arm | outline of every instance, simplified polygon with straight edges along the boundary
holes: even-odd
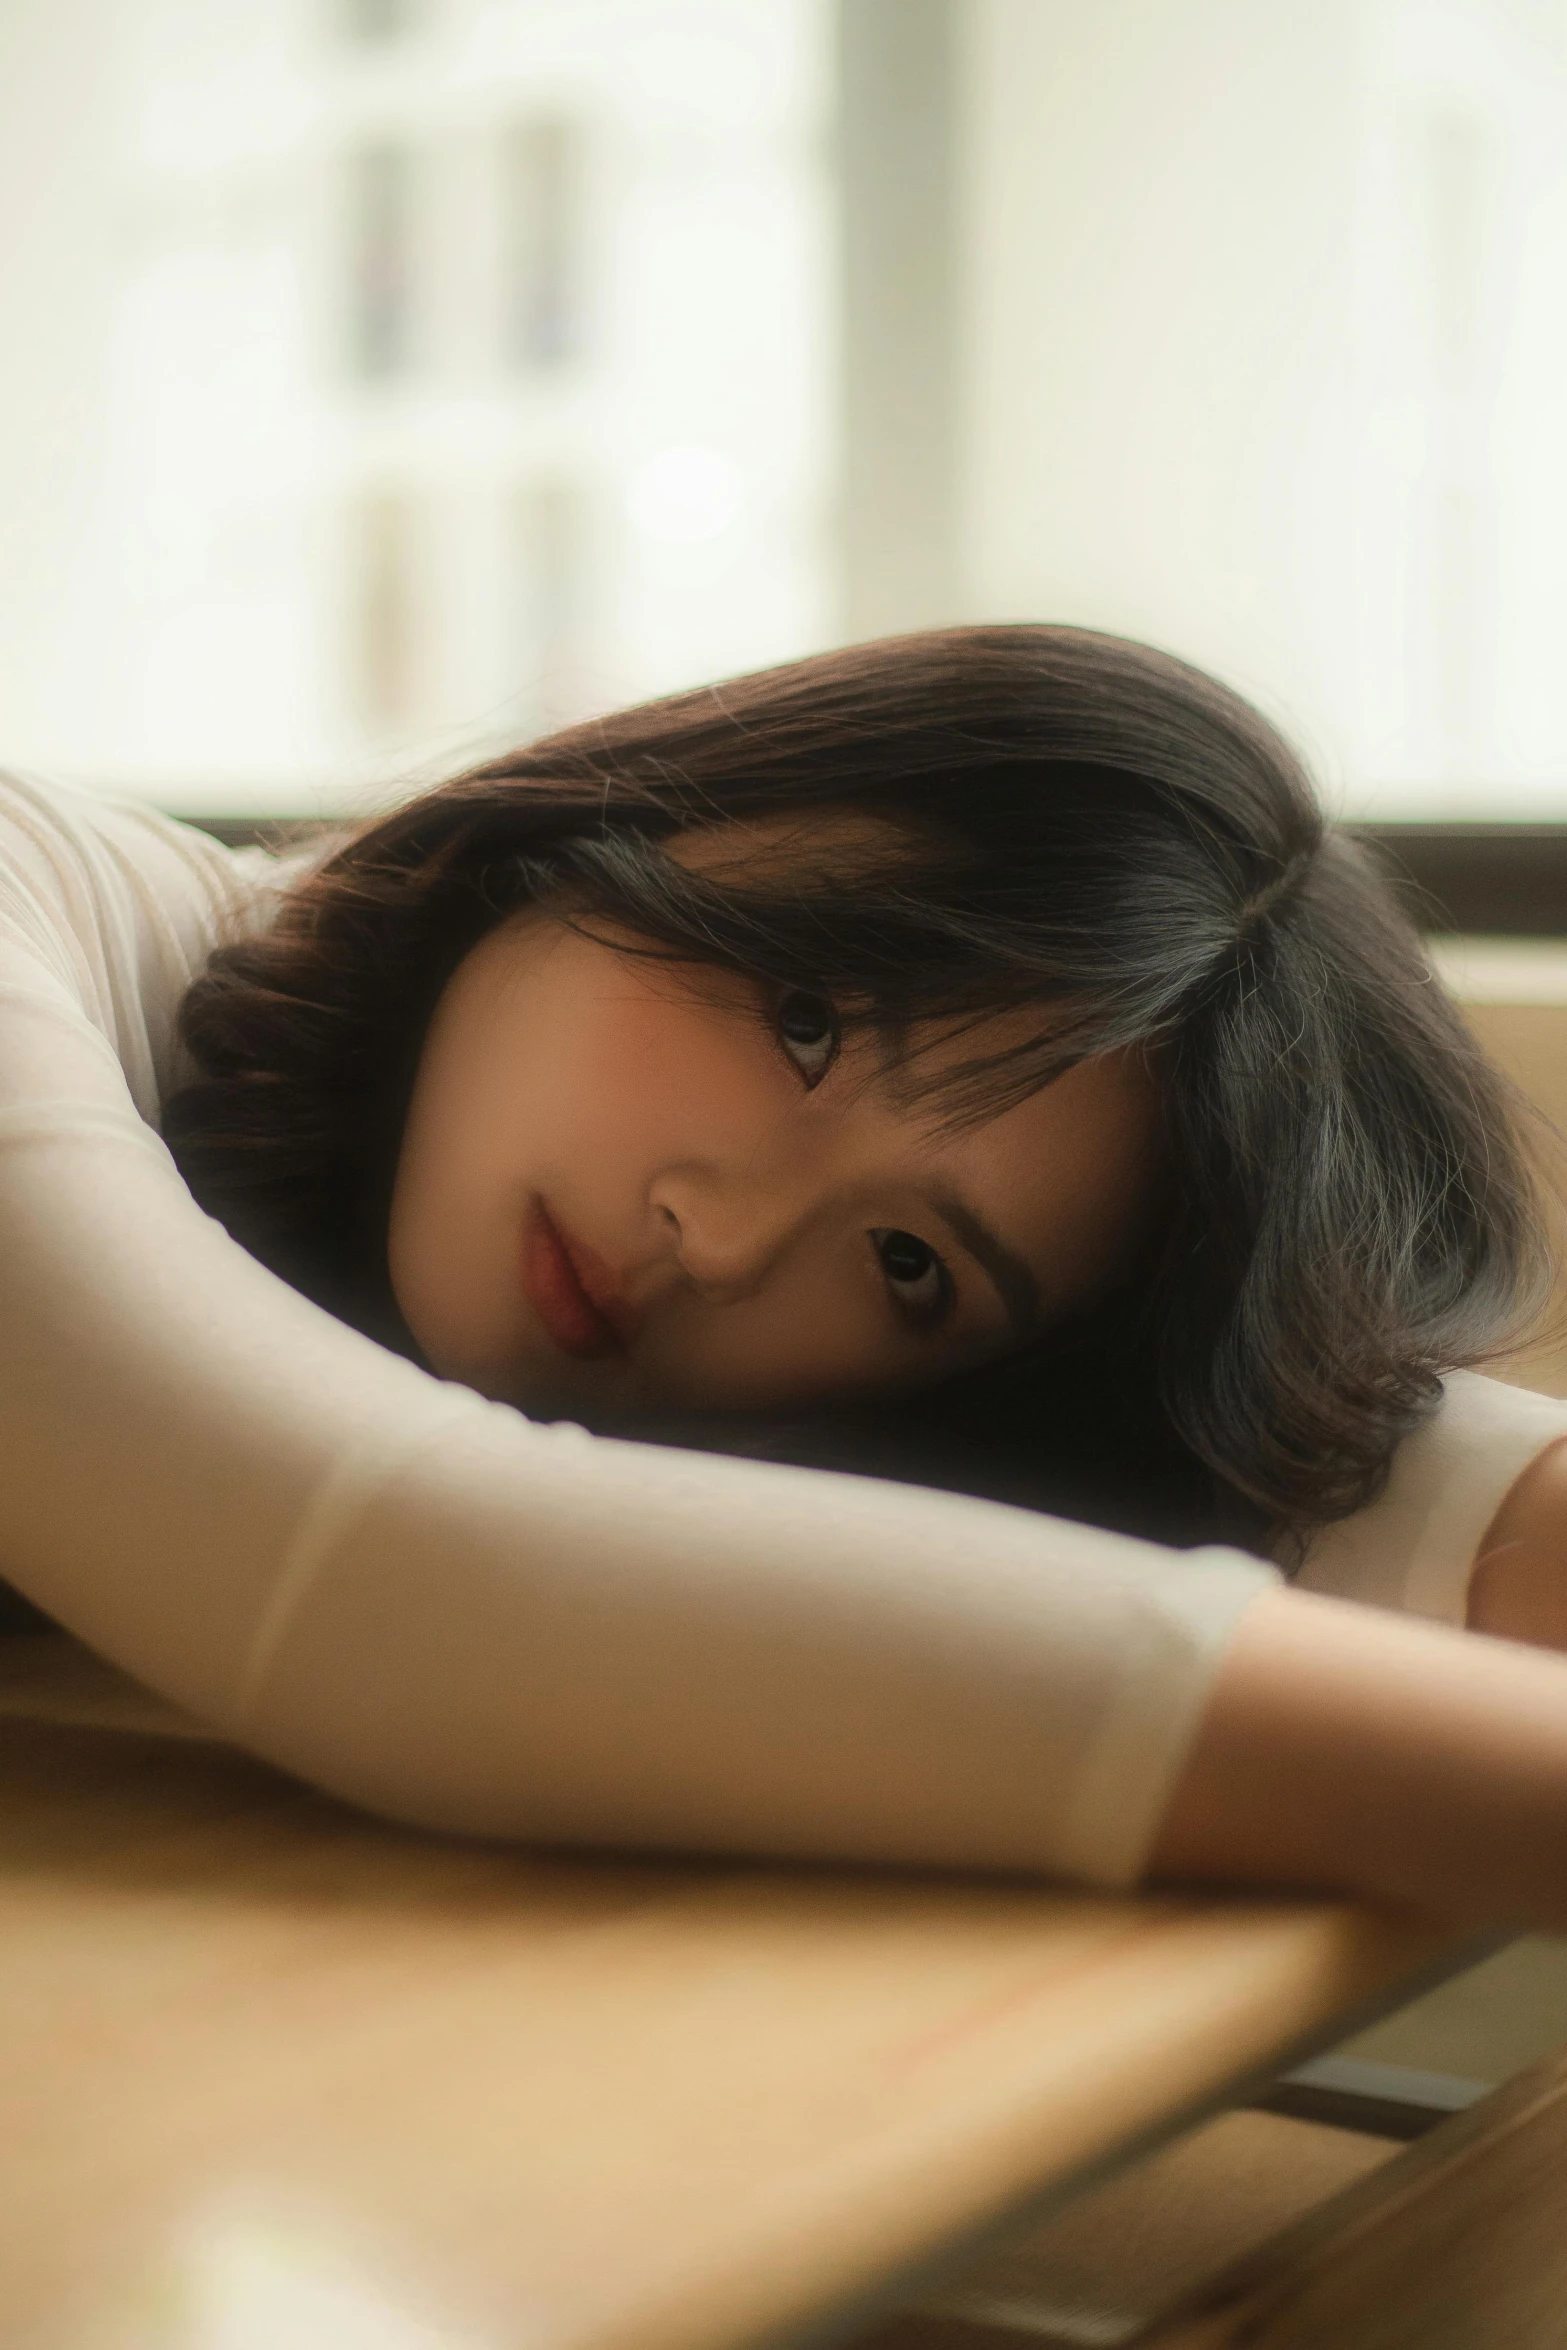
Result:
[[[1567,1664],[1525,1650],[1308,1594],[1275,1591],[1259,1597],[1245,1613],[1221,1662],[1199,1730],[1154,1841],[1149,1873],[1169,1878],[1279,1882],[1393,1899],[1469,1921],[1567,1931]]]
[[[1397,1448],[1385,1487],[1368,1507],[1321,1530],[1312,1540],[1296,1580],[1299,1589],[1548,1646],[1567,1646],[1567,1402],[1466,1371],[1448,1375],[1440,1408]]]
[[[1361,1608],[1270,1589],[1244,1561],[1189,1559],[959,1497],[590,1439],[451,1393],[293,1297],[199,1217],[151,1145],[28,1124],[0,1154],[8,1246],[0,1252],[0,1410],[13,1448],[0,1513],[6,1566],[39,1603],[139,1677],[300,1775],[388,1814],[466,1833],[1022,1869],[1123,1883],[1150,1864],[1157,1875],[1333,1887],[1498,1923],[1567,1926],[1567,1664]]]
[[[71,801],[0,787],[0,1427],[0,1570],[60,1622],[150,1686],[300,1776],[395,1817],[479,1835],[1004,1867],[1122,1883],[1134,1878],[1223,1641],[1269,1571],[1231,1553],[1196,1560],[960,1497],[594,1439],[490,1406],[392,1356],[290,1292],[198,1212],[150,1127],[172,1066],[173,1005],[210,928],[202,906],[211,859]]]
[[[1482,1540],[1469,1591],[1467,1620],[1469,1628],[1550,1649],[1567,1651],[1567,1439],[1559,1439],[1536,1458],[1511,1487]]]
[[[397,1816],[474,1833],[1002,1867],[1129,1882],[1163,1813],[1155,1860],[1165,1870],[1407,1893],[1479,1915],[1562,1921],[1558,1842],[1565,1798],[1550,1739],[1567,1667],[1463,1642],[1405,1627],[1265,1591],[1266,1571],[1231,1555],[1191,1558],[958,1497],[614,1443],[544,1428],[425,1377],[286,1291],[196,1210],[147,1126],[169,1020],[148,1022],[149,971],[177,970],[183,951],[166,882],[29,800],[0,896],[0,1385],[0,1564],[42,1607],[148,1683],[304,1777]],[[1453,1802],[1466,1825],[1449,1881],[1433,1882],[1433,1824]],[[1372,1660],[1407,1641],[1398,1710]]]
[[[1401,1450],[1387,1493],[1356,1520],[1331,1529],[1307,1565],[1306,1582],[1356,1597],[1353,1604],[1305,1590],[1263,1596],[1247,1612],[1219,1669],[1201,1727],[1153,1846],[1154,1873],[1222,1879],[1273,1876],[1304,1885],[1385,1895],[1486,1922],[1567,1925],[1567,1667],[1514,1644],[1567,1651],[1567,1440],[1560,1435],[1561,1404],[1487,1380],[1461,1374],[1441,1415]],[[1482,1642],[1418,1618],[1423,1612],[1465,1619],[1470,1630],[1501,1636]]]

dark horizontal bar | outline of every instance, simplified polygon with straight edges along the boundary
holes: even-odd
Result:
[[[1347,828],[1371,846],[1421,930],[1516,936],[1567,935],[1567,824],[1419,823],[1358,823]]]
[[[1493,2084],[1421,2069],[1331,2056],[1306,2062],[1251,2101],[1253,2109],[1401,2141],[1411,2141],[1489,2093]]]
[[[202,830],[229,847],[240,848],[259,845],[276,849],[296,846],[333,827],[333,819],[301,815],[191,814],[184,811],[171,811],[180,822]]]

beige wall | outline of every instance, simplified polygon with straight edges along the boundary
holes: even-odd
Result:
[[[973,616],[1071,618],[1165,643],[1236,682],[1302,739],[1345,802],[1361,814],[1561,815],[1567,759],[1567,687],[1559,652],[1566,609],[1567,466],[1558,389],[1567,360],[1567,14],[1522,0],[953,0],[960,30],[958,539],[952,607]]]

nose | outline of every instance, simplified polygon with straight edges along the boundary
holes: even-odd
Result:
[[[711,1303],[732,1303],[754,1294],[802,1226],[810,1208],[803,1186],[756,1175],[746,1178],[696,1166],[676,1166],[662,1172],[648,1192],[651,1212],[689,1281]]]

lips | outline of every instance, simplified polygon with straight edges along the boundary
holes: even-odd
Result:
[[[628,1313],[605,1275],[582,1245],[568,1238],[554,1222],[541,1200],[535,1200],[525,1222],[521,1247],[521,1274],[524,1293],[552,1343],[564,1353],[586,1361],[626,1351]]]

